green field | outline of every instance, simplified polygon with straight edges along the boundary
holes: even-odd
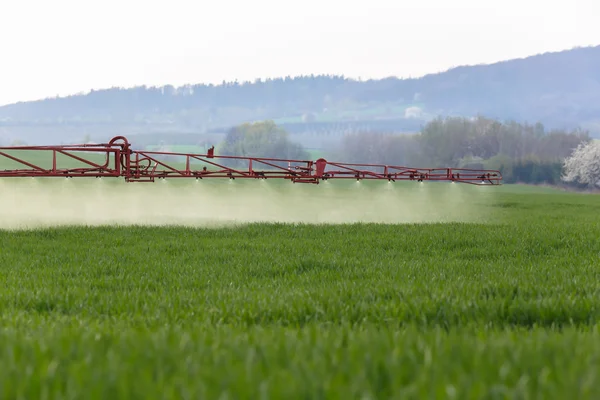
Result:
[[[192,145],[164,145],[166,146],[158,145],[153,145],[147,146],[145,150],[150,151],[156,151],[167,152],[180,153],[203,154],[207,154],[208,146]]]
[[[45,398],[195,398],[220,399],[307,398],[366,399],[382,398],[531,399],[591,399],[600,397],[600,197],[529,187],[475,188],[451,185],[391,186],[367,183],[332,186],[274,185],[259,198],[261,182],[211,184],[201,188],[215,196],[195,198],[190,184],[135,186],[114,183],[82,184],[74,190],[61,181],[38,185],[0,182],[1,224],[24,207],[26,197],[33,194],[52,223],[51,215],[65,217],[67,207],[78,212],[107,201],[100,214],[122,217],[149,207],[143,223],[193,214],[193,210],[212,209],[214,213],[236,210],[250,198],[246,213],[265,208],[255,219],[270,219],[295,210],[288,223],[256,223],[207,227],[197,220],[190,226],[80,226],[0,230],[0,344],[0,392],[3,398],[20,399]],[[322,222],[337,209],[347,210],[347,222],[362,220],[390,223],[326,224],[293,224],[320,212]],[[164,208],[169,191],[182,198],[169,213]],[[73,223],[103,222],[115,225],[120,219],[68,220]],[[77,191],[84,194],[60,210],[60,198],[69,201]],[[100,198],[103,192],[121,193],[121,197]],[[41,205],[46,200],[60,211]],[[361,205],[367,211],[351,213]],[[413,215],[397,210],[405,206]]]

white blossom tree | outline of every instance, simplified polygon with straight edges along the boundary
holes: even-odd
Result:
[[[587,185],[588,186],[600,186],[600,140],[594,140],[580,144],[573,152],[570,157],[566,158],[563,165],[563,175],[562,179],[567,182],[573,182]]]

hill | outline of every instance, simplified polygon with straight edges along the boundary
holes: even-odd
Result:
[[[600,133],[600,45],[544,54],[487,65],[462,66],[443,72],[410,79],[389,78],[377,80],[359,81],[339,76],[305,76],[243,82],[225,82],[220,85],[197,85],[153,87],[115,88],[91,91],[87,94],[17,103],[0,107],[0,140],[26,137],[34,141],[68,140],[72,137],[82,138],[83,133],[104,138],[111,133],[159,133],[163,135],[222,131],[232,125],[251,120],[271,119],[295,134],[310,132],[316,137],[359,129],[377,131],[413,131],[435,116],[471,116],[479,114],[504,120],[540,122],[551,128],[572,128],[578,126],[588,129],[594,134]]]

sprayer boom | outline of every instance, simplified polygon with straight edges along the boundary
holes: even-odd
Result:
[[[421,181],[446,181],[482,185],[500,185],[502,178],[500,171],[487,170],[448,168],[426,169],[374,164],[357,164],[329,162],[322,158],[314,161],[251,157],[223,156],[214,156],[214,146],[205,155],[152,151],[132,150],[131,145],[125,137],[117,136],[107,143],[51,146],[24,146],[0,147],[0,166],[11,165],[14,169],[0,169],[0,177],[122,177],[128,182],[152,182],[156,179],[167,178],[227,178],[231,179],[242,178],[264,179],[273,178],[287,179],[295,183],[307,183],[318,184],[321,180],[338,179],[370,179],[394,181],[402,180]]]

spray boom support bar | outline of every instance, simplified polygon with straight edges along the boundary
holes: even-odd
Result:
[[[272,178],[287,179],[295,183],[307,183],[318,184],[321,180],[338,179],[377,180],[446,181],[480,185],[501,185],[502,176],[499,171],[491,170],[452,168],[425,169],[375,164],[361,164],[329,162],[322,158],[315,161],[252,157],[222,156],[214,156],[214,146],[205,155],[154,151],[132,150],[131,145],[125,137],[118,136],[103,144],[89,144],[46,146],[22,146],[0,147],[0,165],[12,162],[16,169],[0,169],[0,177],[122,177],[128,182],[153,182],[157,179],[166,178],[227,178],[231,179],[242,178],[267,179]],[[39,160],[43,160],[50,165],[41,166]],[[168,158],[180,159],[178,163]]]

